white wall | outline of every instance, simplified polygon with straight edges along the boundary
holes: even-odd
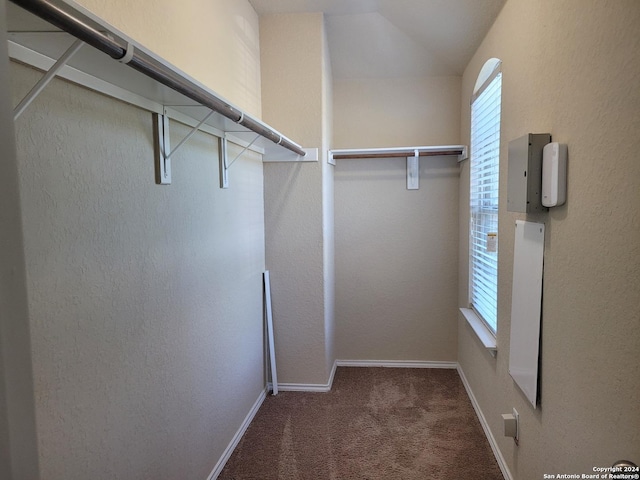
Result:
[[[0,258],[0,479],[29,480],[37,477],[38,463],[33,390],[33,374],[31,366],[31,351],[29,330],[25,263],[17,164],[12,113],[13,104],[9,95],[1,94],[0,99],[0,201],[0,240],[2,247]],[[10,80],[5,23],[5,1],[0,0],[0,92],[10,92]]]
[[[321,159],[322,163],[323,209],[323,259],[324,293],[325,333],[326,352],[325,357],[327,371],[331,370],[336,359],[335,351],[335,211],[334,194],[335,190],[334,167],[327,162],[328,151],[332,148],[333,124],[333,78],[326,31],[323,27],[323,52],[322,61],[323,83],[323,115]]]
[[[499,257],[498,354],[494,360],[484,349],[461,318],[458,359],[514,477],[520,480],[542,479],[544,473],[592,473],[593,466],[608,466],[621,458],[640,463],[640,404],[638,400],[640,372],[640,309],[640,166],[638,162],[640,113],[640,3],[634,0],[598,1],[509,0],[466,70],[462,86],[462,141],[469,140],[469,99],[480,68],[491,56],[502,59],[503,80],[501,149]],[[534,411],[508,374],[514,221],[525,218],[546,223],[541,362],[541,406]],[[568,195],[567,204],[540,215],[528,216],[506,212],[507,142],[529,132],[551,132],[554,140],[569,144]],[[468,163],[464,164],[460,186],[460,278],[464,281],[468,267]],[[503,435],[500,414],[510,412],[513,406],[519,410],[522,428],[519,447]],[[459,305],[467,305],[467,282],[461,281]]]
[[[40,476],[43,480],[105,478],[206,479],[255,402],[263,394],[265,382],[263,323],[262,274],[265,264],[263,168],[258,154],[246,154],[232,166],[230,189],[219,189],[217,138],[199,132],[173,156],[173,184],[159,187],[154,180],[152,114],[56,79],[15,123],[18,179],[13,176],[12,190],[21,194],[15,212],[22,210],[28,324],[32,365]],[[200,52],[182,48],[184,60],[173,62],[206,83],[206,77],[188,69],[196,61],[223,85],[237,81],[235,103],[246,103],[246,98],[260,98],[259,83],[248,84],[237,72],[205,61],[204,49],[212,47],[215,28],[193,31],[177,21],[187,38],[199,34]],[[181,4],[180,16],[200,22],[242,24],[258,39],[257,16],[246,2],[225,2],[227,9],[198,11]],[[14,105],[42,75],[22,65],[11,64],[11,88]],[[132,1],[120,29],[146,29],[148,13]],[[259,71],[257,43],[236,41],[237,52],[249,49],[243,59]],[[171,139],[173,146],[188,133],[187,127],[171,122]],[[136,37],[163,55],[162,40]],[[155,4],[152,14],[170,19],[173,9],[161,11]],[[117,12],[112,2],[102,3],[104,15]],[[162,35],[180,44],[180,37],[165,30]]]
[[[184,3],[168,0],[78,0],[79,3],[155,53],[206,85],[220,95],[254,116],[260,117],[261,109],[258,17],[248,0],[190,0]]]
[[[460,77],[447,77],[360,79],[336,79],[334,85],[334,148],[367,148],[405,146],[459,144],[459,127]]]
[[[154,181],[151,114],[61,82],[55,82],[16,123],[25,243],[38,434],[42,478],[206,478],[264,387],[262,307],[262,272],[264,268],[264,235],[262,163],[255,155],[238,160],[233,167],[233,182],[228,190],[218,189],[217,139],[200,133],[174,155],[172,186],[157,186]],[[15,65],[12,86],[18,97],[37,79],[37,73]],[[172,144],[176,144],[189,130],[172,123]]]
[[[419,190],[407,191],[406,186],[406,159],[338,160],[336,171],[336,319],[337,357],[344,360],[399,360],[456,361],[457,217],[458,167],[455,159],[434,158],[421,161]]]
[[[330,200],[332,171],[325,165],[328,140],[329,93],[323,14],[264,15],[260,18],[263,112],[263,120],[306,147],[320,148],[321,161],[314,163],[265,164],[266,262],[272,276],[273,309],[279,382],[327,385],[332,364],[333,322],[331,237],[332,219]]]
[[[337,357],[343,360],[388,360],[455,361],[457,354],[457,324],[456,319],[458,228],[458,165],[454,157],[428,157],[420,159],[420,190],[406,190],[406,158],[337,160],[335,171],[336,285],[336,339]],[[456,77],[338,80],[334,86],[334,144],[336,148],[359,148],[459,144],[459,117],[454,113],[460,109],[460,79]]]

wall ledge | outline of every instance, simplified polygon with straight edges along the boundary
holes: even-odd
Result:
[[[495,357],[497,353],[497,345],[495,336],[487,327],[477,314],[471,308],[459,308],[464,317],[484,346],[490,352],[493,357]]]
[[[413,361],[409,360],[405,361],[395,360],[337,360],[336,362],[338,366],[351,367],[374,367],[397,368],[436,368],[453,369],[457,368],[457,362],[433,361]]]

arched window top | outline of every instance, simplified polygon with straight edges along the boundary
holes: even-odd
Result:
[[[491,58],[485,62],[478,76],[474,87],[473,94],[474,99],[478,97],[486,87],[501,70],[501,60],[497,58]]]

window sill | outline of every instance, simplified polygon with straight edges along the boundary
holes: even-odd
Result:
[[[495,357],[497,353],[497,347],[496,338],[492,332],[488,329],[484,323],[472,309],[466,308],[460,308],[460,311],[464,316],[468,323],[484,346],[490,352],[493,357]]]

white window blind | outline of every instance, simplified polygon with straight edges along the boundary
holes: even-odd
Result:
[[[498,194],[501,102],[501,73],[497,69],[478,90],[474,96],[471,107],[470,233],[470,304],[495,334],[497,327],[497,277],[498,255],[497,249],[488,248],[487,243],[490,234],[498,234]]]

